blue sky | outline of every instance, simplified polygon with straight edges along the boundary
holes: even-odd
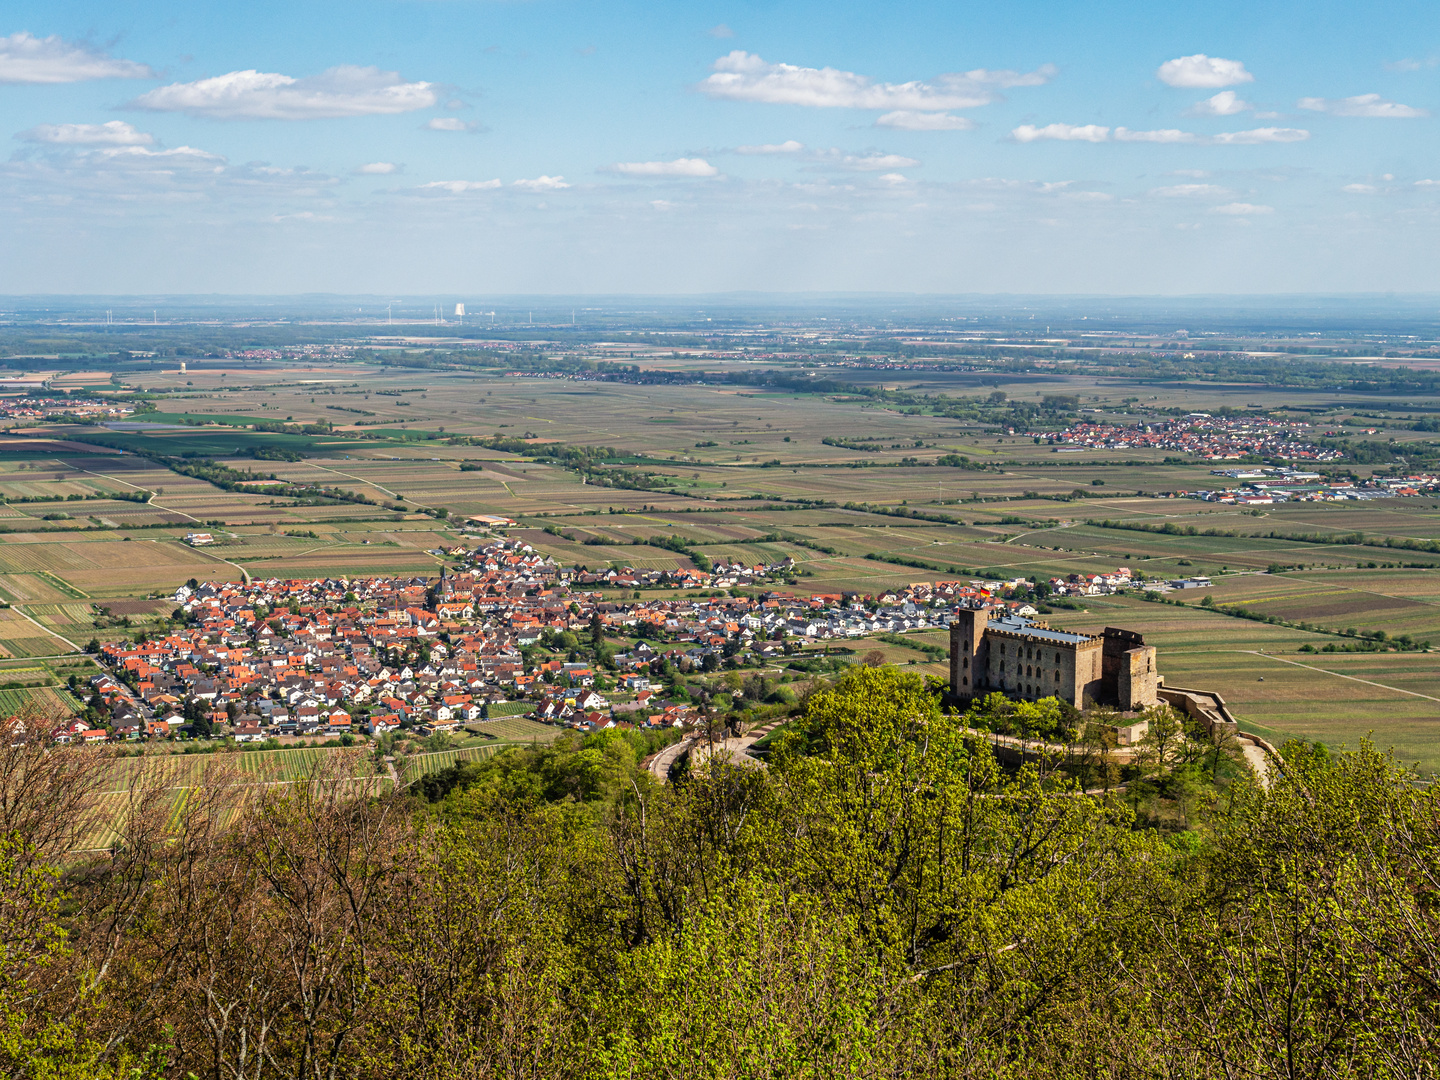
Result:
[[[559,0],[375,0],[256,2],[9,0],[0,18],[0,292],[451,293],[799,291],[1117,293],[1440,292],[1440,7],[1433,3],[900,3],[582,3]]]

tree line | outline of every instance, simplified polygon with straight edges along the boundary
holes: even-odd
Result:
[[[1116,770],[1112,740],[1094,743],[1098,791],[1042,751],[1004,767],[983,727],[1053,742],[1074,737],[1075,720],[1055,703],[984,702],[965,716],[943,714],[931,686],[894,668],[855,667],[835,683],[813,682],[760,769],[714,759],[661,784],[644,765],[652,745],[616,730],[498,754],[418,793],[394,788],[382,761],[336,751],[295,782],[258,784],[216,754],[182,799],[164,762],[147,757],[115,763],[88,748],[50,747],[14,727],[0,746],[0,1068],[5,1077],[578,1077],[1433,1077],[1440,1020],[1440,803],[1412,774],[1367,745],[1352,754],[1289,743],[1265,785],[1166,713],[1125,775]]]

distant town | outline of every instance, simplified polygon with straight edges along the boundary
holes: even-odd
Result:
[[[90,711],[54,733],[60,742],[101,742],[225,734],[240,742],[366,734],[376,736],[404,727],[426,735],[484,722],[489,717],[523,715],[588,731],[612,726],[669,727],[686,725],[697,717],[694,703],[665,701],[662,692],[668,671],[704,673],[767,665],[805,652],[805,647],[879,635],[949,628],[957,606],[993,608],[998,614],[1037,615],[1048,597],[1092,596],[1124,590],[1136,583],[1130,569],[1052,579],[920,582],[875,596],[847,593],[801,595],[780,589],[732,596],[718,587],[763,581],[766,567],[717,566],[711,573],[566,569],[519,540],[497,539],[462,553],[465,568],[439,578],[348,578],[190,584],[172,597],[186,627],[136,642],[121,640],[98,648],[110,671],[90,679]],[[672,599],[608,600],[592,587],[652,587],[670,577],[716,590]],[[595,631],[632,642],[624,651],[605,651],[600,665],[577,654],[578,639]],[[1184,583],[1150,582],[1146,588],[1170,589]]]
[[[1398,477],[1374,477],[1365,481],[1327,478],[1318,473],[1310,473],[1284,468],[1214,470],[1213,475],[1245,482],[1237,485],[1223,485],[1217,488],[1174,492],[1177,496],[1221,503],[1246,506],[1262,506],[1288,502],[1338,502],[1432,495],[1440,491],[1440,474],[1420,473]]]
[[[1130,425],[1079,421],[1060,431],[1034,431],[1024,433],[1035,440],[1054,445],[1058,453],[1088,449],[1120,450],[1138,448],[1179,451],[1212,461],[1256,457],[1325,462],[1338,461],[1345,455],[1339,450],[1310,443],[1310,423],[1261,416],[1217,417],[1204,413],[1193,413],[1173,421]]]

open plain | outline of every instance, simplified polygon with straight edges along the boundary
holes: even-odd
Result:
[[[545,371],[408,364],[414,339],[340,361],[191,360],[184,371],[160,359],[86,373],[102,396],[136,410],[122,422],[14,423],[0,439],[0,649],[13,658],[58,656],[163,622],[175,589],[188,581],[438,575],[477,534],[475,514],[511,520],[501,531],[568,567],[694,570],[698,559],[765,565],[793,559],[792,593],[880,595],[921,580],[1049,581],[1128,570],[1149,583],[1208,577],[1207,589],[1072,597],[1046,615],[1058,628],[1134,627],[1159,646],[1166,680],[1220,692],[1246,727],[1274,738],[1298,737],[1354,746],[1365,736],[1430,770],[1439,767],[1440,633],[1440,495],[1253,504],[1175,497],[1224,484],[1212,474],[1225,463],[1147,445],[1086,445],[1055,438],[1079,424],[1141,425],[1188,414],[1243,415],[1308,426],[1374,424],[1367,441],[1423,445],[1414,429],[1431,404],[1371,404],[1344,390],[1166,379],[1012,364],[778,364],[784,378],[745,382],[755,363],[743,355],[648,347],[593,350],[621,362],[620,376],[598,377],[584,365]],[[852,653],[879,646],[887,658],[945,676],[933,655],[874,640],[846,643]],[[1379,633],[1413,647],[1353,651]],[[1363,484],[1377,469],[1354,465],[1341,470]],[[214,543],[191,547],[185,537],[203,530]]]

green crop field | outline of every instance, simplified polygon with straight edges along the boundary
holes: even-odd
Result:
[[[335,748],[303,747],[290,749],[196,754],[151,753],[138,757],[119,757],[111,760],[101,788],[95,822],[78,848],[88,850],[110,846],[137,801],[158,790],[172,828],[192,791],[206,780],[207,775],[227,774],[226,783],[238,783],[238,796],[242,800],[259,791],[306,780],[332,755],[344,755],[336,760],[353,762],[350,774],[356,784],[372,779],[384,786],[390,784],[386,771],[360,750]],[[228,776],[231,769],[238,775],[232,780]]]
[[[70,437],[80,441],[127,450],[142,454],[177,456],[224,456],[248,453],[252,450],[280,451],[297,453],[340,452],[364,447],[364,443],[353,443],[338,439],[297,434],[247,431],[216,427],[212,428],[186,428],[180,431],[106,432],[102,434],[78,433]]]
[[[374,768],[356,749],[333,747],[296,747],[287,749],[184,754],[151,753],[138,757],[121,757],[111,763],[107,788],[117,791],[128,790],[137,783],[161,783],[166,786],[185,787],[198,783],[208,768],[216,765],[234,768],[260,782],[289,783],[304,779],[332,757],[353,758],[362,766],[361,773],[367,773]]]
[[[440,771],[462,761],[481,761],[491,756],[501,748],[500,744],[489,744],[459,749],[418,754],[407,757],[401,762],[399,771],[402,783],[410,784],[423,775]]]
[[[519,716],[531,711],[536,707],[533,702],[517,701],[488,705],[487,710],[489,716],[496,719],[512,716]]]
[[[79,711],[79,704],[65,689],[54,687],[31,687],[29,688],[0,690],[0,715],[9,716],[25,713],[33,713],[59,721]],[[7,680],[12,677],[8,672],[3,675]]]
[[[516,717],[484,721],[476,725],[476,729],[485,735],[507,740],[522,742],[538,741],[549,742],[555,739],[561,733],[561,729],[548,725]]]

